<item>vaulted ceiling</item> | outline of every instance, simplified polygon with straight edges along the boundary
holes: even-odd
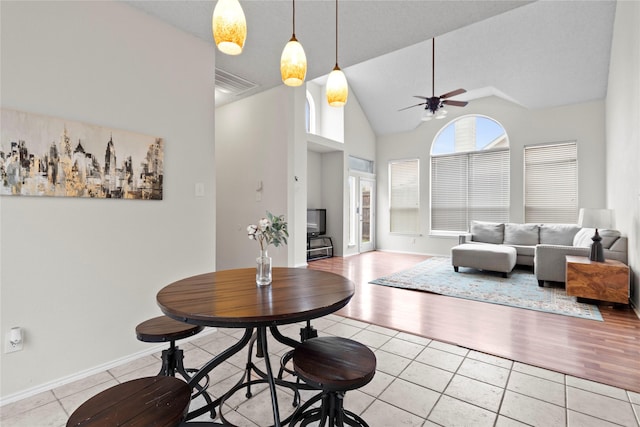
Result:
[[[602,99],[606,96],[610,51],[616,1],[550,0],[546,1],[474,0],[469,1],[451,0],[418,1],[340,0],[339,5],[339,64],[346,74],[351,91],[357,98],[377,135],[409,131],[418,125],[423,110],[418,107],[399,112],[401,108],[420,102],[413,95],[431,96],[431,38],[435,36],[435,94],[439,95],[463,87],[469,92],[453,99],[471,100],[494,94],[531,109],[544,108]],[[216,52],[216,67],[256,84],[255,88],[236,96],[216,95],[216,105],[222,105],[282,84],[279,69],[280,55],[292,32],[292,2],[277,0],[240,0],[247,19],[248,35],[244,52],[236,57]],[[296,5],[296,37],[304,47],[309,62],[307,79],[323,80],[335,64],[335,2],[331,0],[297,0]],[[214,47],[211,31],[211,17],[216,2],[188,0],[164,1],[128,1],[124,2],[210,43]]]

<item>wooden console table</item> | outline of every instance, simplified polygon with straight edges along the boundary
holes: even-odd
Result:
[[[588,257],[576,256],[566,256],[566,294],[582,298],[600,300],[610,302],[628,304],[629,300],[629,267],[620,261],[614,260],[606,260],[602,262],[591,261]]]

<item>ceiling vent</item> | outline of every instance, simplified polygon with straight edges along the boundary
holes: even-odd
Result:
[[[238,95],[259,86],[257,84],[223,70],[216,68],[215,71],[215,87],[222,92],[226,94]]]

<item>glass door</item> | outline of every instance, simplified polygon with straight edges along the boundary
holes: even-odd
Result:
[[[359,177],[359,191],[357,211],[359,215],[359,252],[365,252],[375,250],[374,230],[375,232],[375,180],[362,177]]]

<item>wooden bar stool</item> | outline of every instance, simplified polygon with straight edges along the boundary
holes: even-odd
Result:
[[[306,340],[295,349],[293,355],[293,368],[297,376],[310,386],[318,389],[322,392],[308,401],[298,409],[292,418],[290,426],[294,426],[299,421],[303,427],[311,422],[320,420],[320,426],[324,426],[328,420],[328,427],[337,426],[341,427],[345,424],[358,427],[369,427],[362,418],[343,407],[344,396],[347,391],[359,388],[367,384],[373,379],[376,369],[376,358],[374,354],[367,346],[349,339],[338,337],[321,337]],[[318,400],[322,400],[321,407],[310,409]]]
[[[68,427],[152,426],[157,427],[178,427],[186,417],[191,399],[191,391],[189,386],[182,380],[173,377],[161,376],[156,376],[131,380],[106,389],[85,402],[72,413],[66,425]]]
[[[177,372],[188,382],[191,378],[190,373],[196,372],[198,369],[185,368],[183,362],[184,358],[183,351],[175,343],[176,340],[183,339],[197,334],[203,330],[203,326],[193,325],[178,321],[166,316],[160,316],[144,321],[136,326],[136,335],[139,340],[145,342],[170,342],[169,348],[162,351],[162,365],[158,375],[167,376],[175,376]],[[197,392],[193,394],[192,399],[202,395],[208,405],[212,402],[210,396],[206,391],[209,384],[208,374],[205,378],[205,383],[195,385]],[[215,412],[212,408],[211,417],[215,418]]]

